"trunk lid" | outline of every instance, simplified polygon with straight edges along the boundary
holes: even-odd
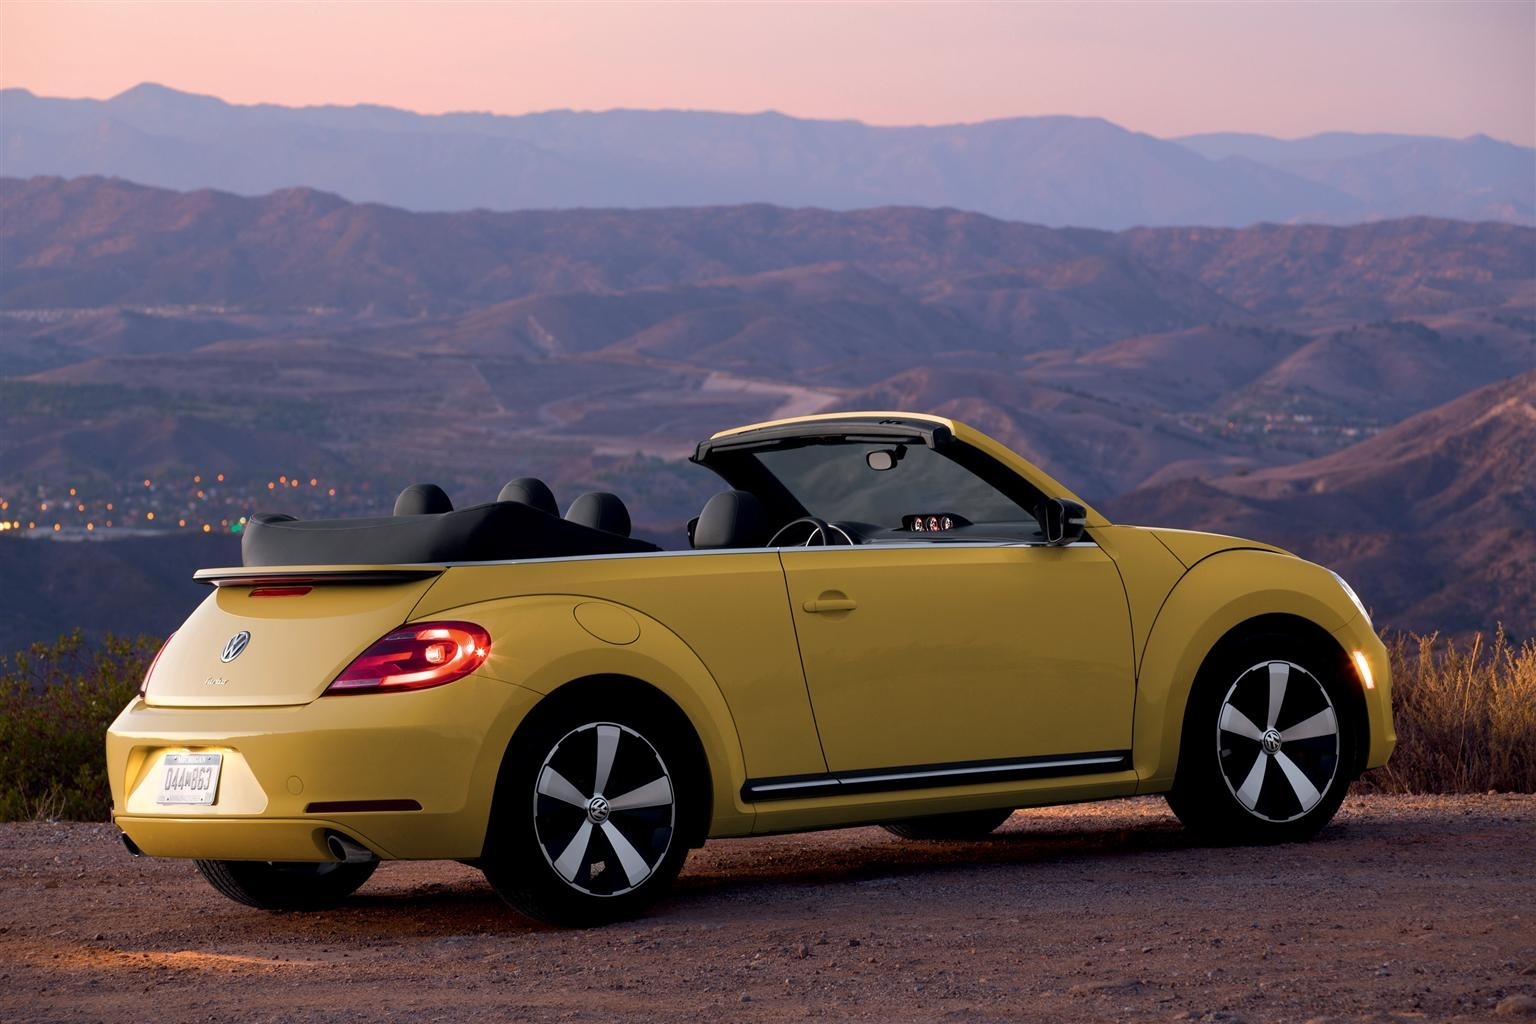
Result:
[[[201,570],[195,578],[215,588],[169,641],[155,666],[145,699],[150,706],[166,707],[273,706],[306,704],[317,698],[349,662],[388,631],[404,623],[444,569],[432,566],[352,566],[335,568],[323,567]]]

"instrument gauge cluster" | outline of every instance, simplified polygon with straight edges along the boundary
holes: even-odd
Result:
[[[915,533],[927,533],[946,532],[960,527],[972,525],[966,518],[953,513],[918,513],[902,516],[902,530]]]

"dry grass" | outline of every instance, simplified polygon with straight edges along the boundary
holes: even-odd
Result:
[[[1433,635],[1396,634],[1385,638],[1391,656],[1398,746],[1389,764],[1364,776],[1366,787],[1390,793],[1536,792],[1536,639],[1513,644],[1500,629],[1489,641],[1481,634],[1459,643]]]

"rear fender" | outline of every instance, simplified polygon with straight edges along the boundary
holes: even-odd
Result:
[[[1254,550],[1233,550],[1206,557],[1189,570],[1170,593],[1154,623],[1140,668],[1134,719],[1133,761],[1139,780],[1138,793],[1161,792],[1171,788],[1178,760],[1185,708],[1194,680],[1205,658],[1225,635],[1248,620],[1279,613],[1309,620],[1331,635],[1359,614],[1327,569],[1287,554]]]
[[[749,834],[756,815],[739,799],[746,776],[742,748],[733,717],[712,674],[680,638],[661,623],[631,608],[583,597],[560,595],[515,598],[431,612],[431,617],[465,619],[483,625],[493,638],[491,654],[479,674],[547,695],[574,681],[601,676],[626,676],[652,686],[674,702],[691,723],[707,758],[713,785],[711,837]],[[484,806],[489,807],[503,754],[523,716],[497,724],[496,734],[488,739],[474,777],[484,788]],[[575,617],[579,605],[588,628]]]

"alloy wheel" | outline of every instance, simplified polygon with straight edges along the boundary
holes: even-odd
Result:
[[[1254,817],[1280,824],[1299,819],[1319,805],[1334,783],[1340,761],[1340,732],[1337,713],[1324,685],[1303,667],[1289,661],[1274,660],[1260,663],[1241,673],[1228,691],[1221,706],[1216,728],[1220,771],[1233,798]]]
[[[615,723],[590,723],[573,730],[558,741],[542,764],[534,790],[534,831],[542,853],[554,872],[575,890],[594,896],[620,896],[643,884],[661,864],[669,850],[675,830],[675,792],[668,769],[655,747],[635,730]]]

